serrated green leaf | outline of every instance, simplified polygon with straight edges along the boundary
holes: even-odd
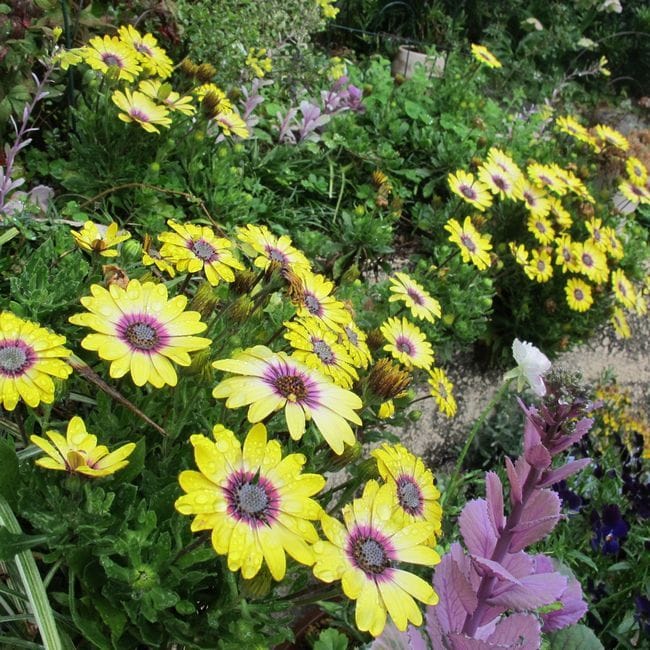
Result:
[[[322,631],[319,636],[313,647],[313,650],[347,650],[348,646],[348,638],[343,634],[334,628],[330,628]]]
[[[581,624],[577,624],[560,630],[550,635],[550,650],[604,650],[604,647],[591,629],[586,626]]]

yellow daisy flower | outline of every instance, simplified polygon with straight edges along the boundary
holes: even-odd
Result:
[[[527,222],[527,228],[541,244],[549,244],[555,239],[555,233],[549,218],[542,216],[537,216],[531,213],[528,217]]]
[[[132,92],[127,87],[124,92],[117,90],[113,93],[111,99],[122,112],[118,113],[118,118],[127,123],[135,122],[148,132],[161,133],[156,125],[163,126],[167,128],[171,125],[172,121],[166,108],[156,104],[148,97],[144,94],[138,91]]]
[[[549,213],[553,215],[558,226],[563,230],[569,229],[573,225],[573,220],[569,212],[565,209],[560,200],[554,197],[549,197],[549,201],[551,209]]]
[[[228,239],[217,237],[209,227],[190,224],[180,224],[172,220],[168,220],[168,225],[174,232],[164,232],[157,237],[163,244],[160,250],[161,257],[173,264],[179,272],[195,273],[201,270],[205,273],[206,278],[211,285],[215,286],[222,280],[229,283],[235,280],[233,269],[243,270],[244,266],[232,255],[232,244]]]
[[[77,245],[81,249],[91,253],[98,253],[102,256],[107,257],[114,257],[118,255],[118,251],[115,247],[120,243],[127,240],[131,237],[130,233],[122,230],[122,235],[118,233],[119,227],[117,223],[113,222],[106,227],[92,222],[87,220],[80,231],[70,231]]]
[[[636,292],[632,284],[625,274],[622,269],[617,269],[612,272],[611,279],[612,287],[616,300],[625,307],[629,309],[634,309],[637,301]]]
[[[430,525],[432,534],[428,541],[432,547],[436,542],[436,537],[441,535],[442,509],[440,503],[440,493],[434,484],[434,477],[432,471],[426,468],[421,458],[417,457],[400,444],[392,445],[384,442],[381,447],[370,453],[375,458],[380,477],[392,487],[393,516],[402,527],[415,523],[426,523]]]
[[[585,225],[590,235],[589,241],[598,249],[605,252],[608,247],[608,242],[605,236],[604,237],[602,220],[596,217],[592,217],[585,221]]]
[[[268,440],[265,426],[259,422],[250,429],[242,446],[233,432],[220,425],[213,427],[213,440],[203,435],[191,435],[190,441],[194,449],[194,458],[199,471],[187,470],[180,473],[179,482],[185,494],[176,500],[175,509],[183,515],[195,515],[191,525],[191,531],[211,530],[212,546],[217,554],[226,555],[229,571],[241,570],[243,579],[253,579],[265,563],[274,579],[280,582],[286,575],[286,552],[300,564],[313,565],[314,556],[309,545],[318,540],[318,534],[311,521],[319,518],[322,508],[312,497],[324,487],[325,480],[321,475],[301,473],[307,458],[302,454],[290,454],[283,457],[280,443],[276,440]]]
[[[531,214],[537,217],[545,217],[549,214],[551,207],[549,198],[545,191],[536,187],[530,183],[523,177],[515,186],[513,193],[514,198],[524,202],[527,208]]]
[[[215,84],[213,83],[207,83],[195,88],[192,92],[197,98],[199,102],[203,102],[209,95],[209,103],[212,116],[221,113],[230,113],[234,111],[232,103],[227,97],[224,91]]]
[[[645,186],[648,179],[648,172],[643,162],[635,157],[629,157],[626,161],[626,172],[631,183],[641,186]]]
[[[611,321],[612,324],[618,337],[623,339],[631,337],[631,333],[624,311],[619,307],[615,307],[612,314]]]
[[[650,191],[644,186],[638,185],[632,182],[624,180],[618,186],[619,190],[627,200],[636,205],[639,204],[650,204]]]
[[[610,227],[603,227],[601,232],[606,243],[606,253],[610,255],[613,258],[619,260],[623,258],[624,252],[622,244],[618,238],[614,229]]]
[[[475,179],[474,175],[458,169],[455,174],[448,174],[448,183],[451,190],[453,192],[480,211],[485,211],[485,209],[491,206],[493,200],[487,185]]]
[[[69,67],[78,65],[82,61],[85,52],[85,48],[75,48],[70,50],[62,49],[55,53],[52,58],[54,64],[58,64],[63,71],[67,71]]]
[[[222,112],[214,115],[213,120],[219,127],[222,133],[226,136],[236,136],[243,139],[247,139],[250,135],[247,124],[235,111],[231,112]]]
[[[592,291],[590,285],[578,278],[570,278],[565,286],[565,290],[567,301],[569,308],[575,311],[582,312],[586,311],[593,303]]]
[[[338,341],[338,335],[314,318],[287,322],[283,323],[288,330],[283,337],[288,340],[294,350],[292,356],[308,366],[317,369],[341,387],[349,389],[358,378],[358,374],[354,367],[353,362],[342,345]]]
[[[311,265],[303,253],[291,245],[291,239],[285,235],[278,237],[272,234],[266,226],[249,225],[237,228],[237,237],[244,245],[244,252],[251,257],[255,257],[254,264],[258,268],[267,270],[277,268],[284,273],[291,271],[295,273],[302,271],[310,271]]]
[[[394,494],[389,483],[380,487],[376,481],[368,481],[361,496],[343,508],[344,524],[324,513],[321,517],[321,525],[327,540],[316,542],[312,548],[316,559],[313,569],[315,577],[327,583],[341,580],[344,593],[349,599],[356,600],[355,621],[358,629],[378,637],[384,629],[388,613],[399,631],[405,631],[409,622],[416,626],[422,624],[422,615],[413,597],[429,605],[437,604],[438,597],[430,583],[409,572],[397,568],[398,561],[433,566],[440,561],[439,555],[431,548],[422,543],[431,535],[431,524],[419,522],[402,527],[393,516]]]
[[[294,300],[296,304],[298,317],[305,318],[313,317],[321,321],[331,330],[338,332],[352,320],[351,314],[346,308],[344,303],[334,298],[331,294],[334,289],[334,283],[328,280],[322,275],[309,272],[299,272],[299,284],[295,289]]]
[[[30,441],[46,453],[47,457],[40,458],[35,461],[36,465],[49,469],[75,473],[90,477],[102,477],[112,474],[128,465],[127,459],[136,447],[135,443],[128,443],[109,453],[108,447],[102,445],[98,445],[96,436],[88,433],[83,418],[76,416],[69,420],[65,439],[59,432],[51,430],[44,432],[50,441],[36,435],[30,436]]]
[[[475,59],[481,63],[491,68],[501,68],[502,65],[495,55],[488,50],[488,48],[482,45],[475,44],[471,44],[471,52]]]
[[[121,41],[132,47],[137,53],[138,59],[143,68],[147,73],[164,79],[170,76],[173,70],[173,62],[167,55],[164,49],[159,46],[156,39],[152,34],[148,33],[143,36],[131,25],[119,27],[118,34]]]
[[[594,127],[594,131],[602,146],[611,145],[616,148],[626,151],[629,149],[629,143],[625,137],[618,131],[606,125],[599,124]]]
[[[471,262],[480,270],[485,270],[491,265],[491,259],[488,251],[492,249],[489,236],[483,236],[477,231],[472,223],[471,218],[467,216],[461,228],[460,223],[454,219],[449,220],[444,227],[450,234],[449,240],[460,247],[463,262]]]
[[[18,318],[11,311],[0,312],[0,405],[8,411],[13,411],[20,399],[33,409],[41,402],[51,404],[54,400],[55,387],[52,377],[66,379],[73,370],[63,359],[72,353],[62,345],[67,341],[64,336],[56,335],[32,322]]]
[[[531,250],[531,258],[523,269],[525,273],[530,279],[540,283],[546,282],[553,276],[552,258],[548,248],[542,248]]]
[[[557,266],[561,266],[562,272],[578,272],[578,268],[577,259],[575,254],[574,243],[571,239],[570,235],[566,234],[555,240],[556,251],[557,253],[555,262]]]
[[[379,329],[388,343],[383,349],[408,368],[416,367],[428,370],[434,362],[434,357],[432,348],[423,332],[405,318],[400,319],[393,317],[386,320]]]
[[[570,191],[585,201],[591,203],[595,203],[595,200],[581,179],[577,177],[574,173],[569,170],[563,169],[556,164],[552,164],[551,167],[558,178],[566,187]]]
[[[85,63],[89,65],[92,69],[97,70],[103,74],[109,74],[114,75],[116,79],[131,82],[141,73],[141,66],[139,62],[137,53],[128,45],[120,41],[117,37],[105,35],[92,38],[86,46],[80,49]]]
[[[129,372],[136,386],[142,386],[148,382],[158,389],[167,384],[173,386],[177,385],[177,376],[171,361],[183,366],[189,366],[191,362],[189,353],[206,348],[211,344],[211,340],[193,335],[204,331],[208,326],[200,320],[200,313],[186,310],[187,298],[181,295],[169,300],[166,285],[149,282],[141,283],[133,278],[125,289],[113,284],[107,290],[96,284],[91,286],[91,296],[81,297],[81,303],[90,313],[75,314],[69,318],[70,322],[96,331],[88,335],[80,343],[85,350],[96,351],[101,358],[111,362],[109,373],[112,378],[121,378]]]
[[[350,322],[343,326],[343,332],[339,333],[340,343],[343,345],[356,368],[367,368],[372,359],[370,351],[366,342],[367,338],[366,334],[359,328],[355,322],[351,320]]]
[[[577,140],[590,144],[593,144],[593,138],[585,127],[573,116],[565,116],[556,118],[555,123],[559,130],[571,136]]]
[[[502,198],[511,198],[516,178],[506,171],[498,163],[493,160],[489,160],[478,168],[478,178],[492,193]]]
[[[148,266],[155,265],[159,271],[166,273],[172,278],[175,278],[176,272],[172,264],[162,258],[159,251],[153,246],[153,242],[151,236],[146,233],[143,239],[143,253],[142,262],[144,266]]]
[[[173,91],[171,85],[167,83],[163,83],[157,79],[148,79],[139,82],[138,90],[152,99],[162,103],[170,112],[178,112],[187,115],[195,114],[196,110],[192,103],[194,99],[190,96],[182,96],[177,92]]]
[[[529,258],[529,254],[524,244],[517,245],[516,242],[509,242],[509,249],[511,253],[515,259],[516,263],[521,266],[525,266],[528,262]]]
[[[437,404],[440,411],[450,418],[455,416],[457,409],[457,403],[453,395],[453,384],[448,378],[445,372],[440,368],[433,368],[429,374],[428,384],[430,385],[430,391]]]
[[[574,252],[577,260],[578,272],[582,274],[595,283],[600,284],[606,281],[609,275],[609,271],[605,254],[589,241],[583,243],[577,242],[574,245]]]
[[[428,293],[425,289],[406,274],[401,272],[396,272],[394,277],[390,279],[391,285],[390,290],[392,294],[389,298],[389,302],[393,302],[399,300],[404,302],[414,317],[427,320],[433,323],[435,318],[441,318],[441,308],[439,302]]]
[[[522,176],[522,172],[514,160],[510,156],[500,149],[495,147],[491,147],[487,154],[487,160],[489,165],[493,164],[499,167],[515,184]]]
[[[547,189],[559,195],[565,194],[567,190],[566,186],[556,175],[552,166],[536,163],[530,163],[527,168],[527,173],[532,182],[539,187]]]
[[[274,412],[283,409],[289,433],[294,440],[302,438],[306,428],[306,421],[312,420],[323,437],[337,455],[343,453],[345,444],[352,445],[357,441],[348,421],[360,426],[361,420],[355,411],[362,407],[362,402],[357,395],[336,385],[317,371],[306,366],[282,352],[275,353],[263,346],[256,346],[236,354],[233,358],[216,361],[212,365],[219,370],[229,372],[236,376],[223,379],[212,392],[215,399],[226,398],[226,408],[237,408],[250,405],[248,411],[248,420],[253,423],[261,421]]]

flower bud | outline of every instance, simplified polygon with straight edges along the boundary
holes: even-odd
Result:
[[[116,265],[110,264],[102,265],[102,272],[104,276],[104,283],[107,288],[114,284],[123,289],[127,288],[129,281],[128,276],[125,271]]]
[[[216,68],[212,65],[208,63],[203,63],[196,67],[194,75],[198,80],[200,82],[204,84],[209,83],[213,79],[216,74]]]
[[[362,453],[362,445],[357,441],[352,445],[346,445],[341,455],[337,455],[331,449],[328,453],[327,459],[324,464],[326,471],[331,471],[335,472],[340,470],[359,459]]]
[[[219,299],[213,287],[207,281],[203,281],[196,291],[192,299],[191,299],[189,308],[194,311],[198,311],[201,315],[202,319],[206,319],[213,313],[214,309],[218,303]]]
[[[376,395],[385,400],[392,399],[404,391],[411,382],[411,377],[410,373],[392,362],[390,359],[382,358],[377,361],[372,367],[368,376],[367,381],[369,389]]]

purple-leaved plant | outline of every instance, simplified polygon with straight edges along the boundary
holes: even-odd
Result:
[[[315,103],[305,100],[301,102],[298,108],[290,108],[284,117],[281,113],[277,114],[279,126],[278,138],[280,142],[295,144],[307,140],[319,141],[322,129],[332,117],[346,111],[362,112],[366,109],[362,106],[362,93],[360,89],[349,83],[345,75],[335,81],[331,89],[321,92],[321,99],[322,107]],[[296,119],[299,113],[301,119]]]
[[[391,626],[372,645],[373,650],[405,648],[419,650],[431,647],[435,650],[497,650],[514,648],[532,650],[540,648],[542,632],[551,632],[576,623],[587,610],[579,582],[556,569],[551,559],[541,554],[532,555],[525,552],[525,548],[539,541],[551,532],[561,517],[559,497],[550,487],[585,467],[591,459],[554,463],[554,459],[588,432],[593,422],[587,415],[594,407],[571,386],[565,387],[557,377],[546,381],[547,394],[539,409],[519,401],[525,416],[523,453],[514,463],[506,457],[506,473],[510,486],[509,511],[506,515],[502,482],[495,472],[486,472],[486,498],[468,501],[460,516],[459,523],[464,546],[455,542],[436,568],[433,583],[440,600],[438,605],[427,609],[426,626],[401,633]]]
[[[53,67],[51,63],[47,65],[44,75],[40,80],[34,73],[32,75],[36,85],[32,101],[26,104],[23,110],[20,125],[17,125],[12,116],[11,120],[14,128],[15,136],[13,145],[4,144],[5,160],[5,165],[0,167],[0,222],[3,216],[10,216],[19,211],[24,202],[31,199],[43,209],[43,205],[51,197],[51,190],[43,186],[38,186],[28,193],[14,192],[25,183],[25,178],[13,178],[15,159],[19,152],[30,144],[32,139],[26,135],[39,129],[28,126],[33,112],[37,104],[49,95],[45,89],[48,83]]]

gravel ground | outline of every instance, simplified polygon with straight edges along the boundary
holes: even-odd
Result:
[[[500,385],[503,372],[481,370],[473,360],[471,354],[463,352],[456,355],[446,368],[453,385],[459,408],[455,418],[449,419],[438,411],[433,400],[425,400],[416,404],[423,414],[420,420],[409,425],[400,435],[403,443],[414,453],[423,456],[431,467],[435,468],[454,460],[458,444],[464,439],[474,422]],[[589,341],[562,354],[555,360],[554,366],[580,372],[586,383],[594,383],[608,370],[613,372],[620,386],[631,391],[636,405],[650,412],[650,319],[646,317],[628,317],[633,337],[625,340],[617,339],[612,327],[606,326]],[[421,395],[428,391],[423,386]]]

